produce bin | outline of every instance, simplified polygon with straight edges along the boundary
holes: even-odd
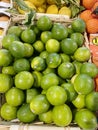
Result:
[[[82,130],[76,125],[78,124],[70,124],[69,126],[65,127],[58,127],[53,124],[47,125],[43,123],[39,122],[35,122],[32,124],[33,123],[29,124],[26,124],[20,123],[17,119],[10,122],[9,121],[5,121],[1,119],[0,124],[0,130],[33,130],[31,129],[36,130],[47,130],[45,129],[50,130]],[[75,19],[70,19],[66,16],[58,15],[47,15],[53,20],[51,21],[58,22],[59,22],[65,25],[65,26],[70,25],[70,23]],[[21,26],[21,22],[27,17],[23,15],[13,15],[15,16],[11,17],[10,23],[8,25],[5,31],[4,35],[6,35],[6,33],[7,31],[10,26],[15,24],[16,23],[20,24]],[[86,31],[84,34],[85,41],[83,45],[84,46],[85,46],[89,48],[89,43]],[[0,94],[0,106],[5,102],[4,95],[5,94]],[[46,14],[38,13],[37,12],[35,19],[36,20],[37,20],[42,16]],[[1,42],[1,48],[2,46],[2,40]],[[91,59],[89,59],[89,62],[91,62]],[[97,128],[95,129],[97,130]]]

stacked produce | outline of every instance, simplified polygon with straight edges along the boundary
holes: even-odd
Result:
[[[38,121],[48,124],[52,123],[58,126],[67,126],[72,123],[76,123],[80,127],[84,129],[95,129],[97,126],[97,118],[95,114],[98,109],[98,92],[95,92],[94,78],[98,74],[98,70],[95,64],[88,62],[90,58],[90,50],[83,44],[85,43],[84,34],[86,27],[85,22],[79,18],[71,22],[69,26],[65,26],[60,23],[52,22],[48,16],[42,16],[31,26],[26,26],[24,29],[24,26],[17,24],[10,27],[9,28],[6,35],[2,41],[2,48],[0,51],[0,66],[2,67],[0,75],[0,93],[3,93],[5,97],[5,103],[1,104],[0,114],[2,119],[9,121],[17,118],[21,122],[26,123],[30,123]]]
[[[52,14],[56,14],[65,15],[69,17],[70,18],[72,18],[78,16],[78,15],[84,8],[84,7],[80,5],[80,0],[40,0],[42,1],[36,0],[14,0],[15,2],[15,6],[19,13],[22,14],[24,14],[29,11],[28,10],[27,8],[31,9],[36,11],[36,13],[41,13]]]
[[[98,33],[98,26],[94,26],[97,25],[98,25],[98,0],[83,0],[82,3],[85,8],[85,10],[84,11],[80,13],[80,18],[81,18],[86,22],[87,32],[90,33]]]

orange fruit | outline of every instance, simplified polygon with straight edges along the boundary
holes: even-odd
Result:
[[[74,65],[70,62],[63,62],[63,63],[59,65],[58,70],[58,74],[61,78],[66,79],[70,79],[75,73],[75,69]]]
[[[93,91],[95,87],[94,81],[91,77],[86,74],[78,74],[75,79],[73,83],[74,84],[74,88],[78,94],[82,94],[86,95]]]
[[[80,19],[82,18],[78,18],[76,19],[73,21],[72,21],[71,25],[74,32],[78,32],[82,33],[85,32],[86,28],[86,24],[85,24],[84,20]]]
[[[53,85],[55,86],[50,86],[47,91],[46,94],[46,96],[50,104],[55,106],[56,105],[60,105],[64,104],[67,100],[67,94],[64,88],[59,86],[57,86]]]
[[[52,23],[51,19],[47,16],[43,15],[45,16],[42,16],[38,19],[37,24],[38,29],[42,31],[49,31],[52,27]]]
[[[22,106],[20,106],[17,112],[17,117],[19,120],[20,121],[24,123],[30,123],[34,121],[36,119],[36,115],[32,112],[31,113],[30,106],[31,105],[24,103],[26,104],[22,104]]]
[[[28,71],[23,71],[19,72],[19,73],[15,75],[15,79],[14,83],[15,81],[15,86],[20,89],[25,90],[31,88],[34,82],[34,78],[32,74]]]
[[[97,25],[98,25],[98,19],[93,18],[93,19],[88,20],[86,23],[87,32],[90,33],[97,33],[98,31],[98,26],[94,26]]]
[[[98,102],[97,104],[98,100],[98,92],[92,91],[94,92],[92,92],[87,95],[86,95],[85,99],[85,103],[87,108],[92,111],[97,111],[98,109]]]
[[[78,110],[75,115],[75,123],[77,123],[80,128],[88,130],[95,130],[97,127],[97,119],[95,114],[88,109],[84,108],[86,109],[83,108],[83,109]]]
[[[40,94],[36,96],[35,96],[30,103],[30,110],[35,114],[39,115],[40,114],[48,111],[50,107],[50,104],[47,99],[45,95],[44,94]]]
[[[62,52],[68,55],[70,55],[75,54],[73,53],[77,50],[78,46],[76,42],[75,40],[74,42],[74,40],[70,38],[65,38],[67,39],[63,39],[61,42],[61,48]]]
[[[82,5],[87,9],[91,9],[96,2],[98,0],[82,0]]]
[[[90,19],[92,19],[93,18],[92,13],[93,12],[89,9],[85,10],[84,11],[80,13],[79,17],[85,21],[86,22]]]
[[[1,117],[5,120],[10,121],[17,118],[17,107],[12,106],[7,103],[4,103],[1,107]]]
[[[87,74],[93,78],[95,78],[96,77],[98,73],[98,69],[96,65],[94,63],[86,62],[84,63],[83,63],[80,69],[80,73],[84,74],[82,73]]]
[[[49,73],[45,74],[42,78],[41,83],[41,88],[43,89],[47,89],[51,86],[54,86],[55,84],[55,86],[59,84],[59,80],[58,76],[54,73]]]
[[[72,112],[70,108],[67,104],[62,104],[64,105],[58,105],[53,107],[52,115],[53,121],[54,124],[58,126],[64,127],[69,125],[71,123],[72,119]]]
[[[24,102],[25,98],[24,92],[21,90],[15,87],[13,87],[7,91],[5,95],[6,101],[9,105],[14,106],[19,106]]]

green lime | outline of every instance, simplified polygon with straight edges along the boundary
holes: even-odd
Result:
[[[34,49],[32,45],[28,43],[24,43],[25,53],[25,57],[31,57],[33,55],[34,51]]]
[[[5,66],[7,67],[2,67],[2,73],[5,74],[12,75],[12,76],[16,74],[16,73],[13,66]]]
[[[33,43],[33,46],[36,51],[40,53],[41,52],[43,52],[45,48],[44,49],[44,44],[41,40],[37,40],[37,41]]]
[[[52,35],[51,31],[44,31],[42,32],[40,37],[42,42],[46,44],[46,42],[50,39],[52,39]]]
[[[22,104],[24,105],[20,106],[17,112],[17,117],[19,120],[20,121],[24,123],[29,123],[33,122],[36,118],[36,115],[32,112],[31,112],[29,104]]]
[[[37,24],[38,29],[42,31],[49,31],[52,27],[52,23],[51,19],[47,16],[43,15],[45,16],[42,16],[38,19]]]
[[[52,53],[48,54],[48,55],[46,59],[47,66],[50,68],[56,68],[60,65],[61,61],[61,58],[59,54],[57,53]]]

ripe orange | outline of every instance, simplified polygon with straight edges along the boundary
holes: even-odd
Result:
[[[91,9],[97,0],[82,0],[82,5],[87,9]]]
[[[86,23],[87,32],[90,33],[97,33],[98,31],[98,25],[97,27],[98,23],[98,19],[93,18],[93,19],[88,20]]]
[[[92,13],[92,11],[90,10],[84,10],[84,11],[80,13],[79,17],[82,19],[86,22],[90,19],[92,19],[93,18]]]

